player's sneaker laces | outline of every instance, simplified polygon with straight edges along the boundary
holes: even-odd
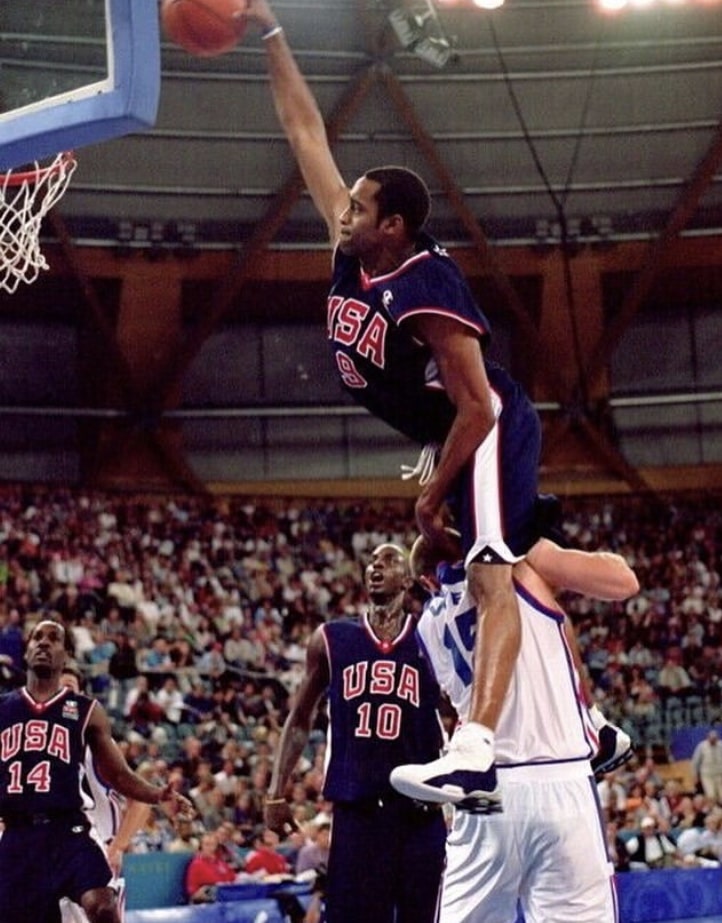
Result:
[[[459,808],[473,813],[488,814],[501,811],[501,795],[498,785],[494,762],[493,735],[480,724],[466,724],[456,731],[445,755],[427,764],[407,764],[396,767],[391,773],[390,782],[395,789],[408,797],[421,801],[436,803],[450,803]]]
[[[595,776],[599,777],[614,770],[628,761],[634,754],[630,736],[617,726],[608,723],[599,728],[599,748],[596,756],[592,759],[591,764]]]

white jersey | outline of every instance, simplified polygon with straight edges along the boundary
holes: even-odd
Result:
[[[83,781],[82,788],[84,792],[86,814],[91,825],[91,833],[100,843],[104,850],[117,834],[125,805],[125,798],[103,782],[96,771],[91,752],[87,747],[83,770]],[[64,897],[60,902],[61,916],[62,923],[88,923],[88,919],[82,908]],[[124,915],[125,895],[125,879],[114,877],[109,883],[109,887],[116,891],[118,908],[122,921]]]
[[[104,845],[109,844],[118,832],[125,805],[125,799],[102,780],[98,774],[89,748],[86,753],[84,766],[85,772],[85,780],[91,800],[86,812],[93,827]]]
[[[495,733],[495,753],[497,769],[514,766],[588,760],[596,753],[598,738],[584,701],[580,682],[564,632],[564,613],[550,599],[542,602],[517,581],[515,585],[521,618],[522,642],[510,686]],[[463,568],[447,566],[441,569],[442,593],[428,604],[419,622],[418,632],[439,683],[462,721],[468,717],[473,672],[472,663],[477,613],[475,605],[466,588]]]
[[[456,809],[447,844],[447,858],[438,919],[440,923],[507,923],[516,919],[519,903],[527,923],[618,923],[618,912],[612,865],[609,859],[597,793],[589,760],[596,750],[597,737],[583,699],[580,683],[564,633],[564,613],[537,577],[528,582],[538,593],[516,582],[516,593],[521,616],[521,648],[495,733],[495,758],[503,808],[502,812],[484,817]],[[477,613],[465,586],[463,568],[441,569],[443,593],[428,604],[419,622],[419,637],[440,683],[462,720],[468,717],[472,679],[472,661]]]

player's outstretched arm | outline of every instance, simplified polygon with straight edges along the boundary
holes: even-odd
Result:
[[[264,0],[249,0],[246,16],[260,28],[266,55],[274,103],[280,123],[289,141],[314,204],[327,224],[330,240],[333,246],[338,237],[340,215],[349,206],[349,192],[331,152],[323,118],[317,103],[291,52],[284,33],[270,5]]]
[[[330,675],[328,657],[325,640],[320,628],[313,633],[307,646],[305,674],[283,727],[265,805],[265,821],[268,826],[280,833],[287,833],[286,826],[293,825],[293,819],[284,795],[290,777],[307,744],[314,716],[321,698],[328,686]]]
[[[564,549],[549,539],[543,538],[538,540],[526,556],[527,563],[555,590],[567,590],[591,597],[610,601],[627,599],[639,592],[639,583],[634,572],[621,555],[612,552],[600,551],[591,552],[575,549]]]
[[[107,785],[126,797],[146,804],[167,806],[169,813],[191,816],[195,813],[191,802],[168,786],[164,788],[147,783],[129,767],[121,751],[111,736],[110,723],[105,710],[96,700],[89,719],[87,730],[87,743],[90,748],[100,776]]]
[[[115,876],[119,877],[121,873],[123,855],[128,849],[135,833],[144,826],[152,808],[149,804],[132,799],[128,799],[117,832],[107,847],[107,853],[108,861]]]

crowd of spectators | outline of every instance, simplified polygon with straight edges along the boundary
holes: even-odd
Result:
[[[38,487],[0,486],[0,667],[5,687],[22,683],[24,637],[37,618],[58,614],[70,628],[89,691],[105,703],[128,761],[137,771],[162,784],[170,780],[194,800],[197,821],[173,828],[155,811],[133,842],[133,851],[171,850],[202,854],[205,834],[212,832],[228,867],[243,872],[250,857],[267,848],[262,802],[287,704],[301,679],[307,638],[320,621],[363,611],[363,558],[378,542],[391,540],[409,548],[415,536],[412,502],[113,495]],[[600,707],[611,720],[628,728],[637,744],[637,760],[599,784],[620,869],[640,860],[618,849],[618,840],[641,850],[643,825],[671,838],[675,862],[684,863],[682,830],[716,830],[715,846],[703,846],[722,855],[718,800],[660,776],[650,747],[663,744],[673,722],[712,723],[718,718],[722,687],[722,607],[718,563],[722,540],[722,519],[708,498],[651,503],[647,497],[565,501],[564,535],[570,546],[611,549],[624,555],[639,577],[641,593],[624,603],[602,603],[576,597],[562,600],[576,624],[583,655]],[[322,710],[290,793],[299,831],[277,846],[289,871],[295,871],[299,856],[322,849],[332,807],[321,798],[326,720]]]

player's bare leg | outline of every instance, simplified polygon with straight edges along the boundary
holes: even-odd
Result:
[[[440,803],[450,802],[458,807],[480,813],[491,813],[502,809],[494,762],[494,729],[498,721],[520,647],[521,637],[520,616],[511,576],[511,565],[471,563],[467,573],[470,591],[478,602],[474,659],[475,669],[469,722],[459,727],[453,736],[446,754],[434,762],[424,765],[410,764],[398,767],[391,774],[391,783],[400,792],[415,799]]]

